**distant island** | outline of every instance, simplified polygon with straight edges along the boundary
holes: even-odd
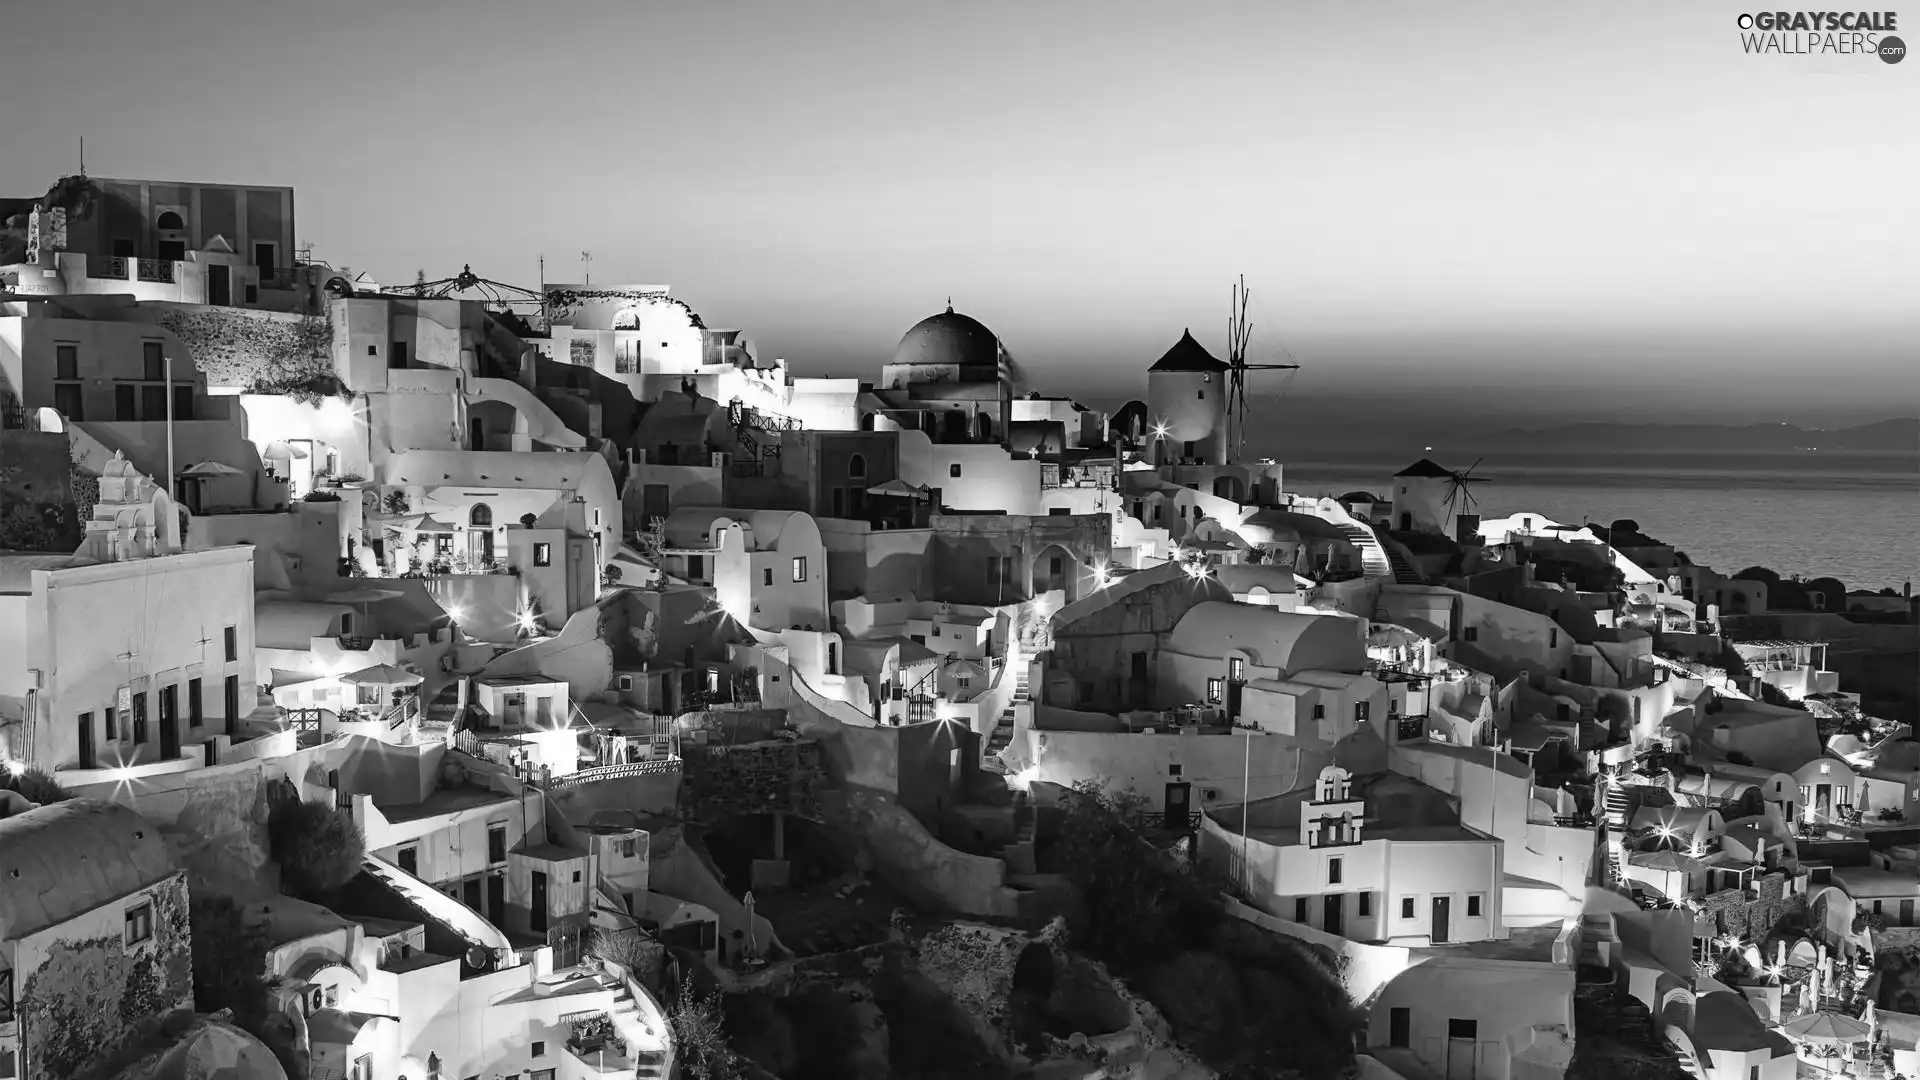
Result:
[[[1579,423],[1532,430],[1515,428],[1487,434],[1473,440],[1488,449],[1564,448],[1571,446],[1601,446],[1636,452],[1714,452],[1718,453],[1824,451],[1920,455],[1920,418],[1894,418],[1859,426],[1828,430],[1805,428],[1786,423],[1750,425]]]

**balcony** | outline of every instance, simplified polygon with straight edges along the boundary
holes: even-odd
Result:
[[[128,280],[128,259],[124,257],[104,256],[89,256],[86,261],[88,278],[108,280]]]
[[[139,281],[155,283],[174,283],[176,263],[172,260],[147,259],[137,259],[137,276]]]

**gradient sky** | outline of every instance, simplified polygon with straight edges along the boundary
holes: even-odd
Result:
[[[716,325],[738,326],[803,372],[871,375],[907,327],[946,301],[990,324],[1047,389],[1123,398],[1186,325],[1221,352],[1231,280],[1244,272],[1254,291],[1254,358],[1285,348],[1308,365],[1288,391],[1297,400],[1390,391],[1386,411],[1437,406],[1522,415],[1840,422],[1913,412],[1920,389],[1920,64],[1741,54],[1734,3],[1501,4],[906,0],[875,2],[556,0],[67,0],[12,6],[0,40],[0,193],[32,196],[76,164],[81,135],[95,176],[295,185],[300,234],[322,259],[396,281],[474,271],[531,287],[544,251],[549,281],[579,281],[579,250],[592,248],[594,281],[666,283]],[[1920,7],[1899,28],[1920,44]]]

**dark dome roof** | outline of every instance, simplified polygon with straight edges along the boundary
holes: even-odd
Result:
[[[1449,479],[1455,476],[1453,472],[1439,465],[1427,457],[1422,459],[1394,475],[1398,477]]]
[[[957,313],[949,306],[946,311],[922,320],[905,334],[896,349],[893,362],[897,364],[950,364],[985,368],[998,371],[1002,349],[996,335],[982,323],[968,316]]]
[[[1176,344],[1149,368],[1149,372],[1224,372],[1230,370],[1228,365],[1216,358],[1197,342],[1188,329]]]

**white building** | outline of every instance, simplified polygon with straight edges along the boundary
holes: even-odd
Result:
[[[1331,765],[1322,770],[1311,790],[1250,805],[1246,832],[1240,832],[1240,811],[1231,808],[1211,814],[1203,823],[1202,856],[1240,878],[1257,906],[1290,921],[1353,940],[1424,946],[1505,938],[1501,913],[1504,845],[1496,838],[1461,824],[1442,794],[1392,772],[1366,777],[1364,791],[1355,791],[1350,773]]]
[[[180,548],[178,511],[170,498],[116,457],[101,478],[101,494],[82,549],[74,556],[18,555],[0,557],[0,702],[5,702],[9,751],[14,758],[57,772],[68,786],[155,773],[186,771],[231,759],[237,745],[258,734],[247,725],[256,708],[252,548],[238,545],[184,553]]]
[[[691,583],[711,586],[722,611],[753,628],[774,631],[808,627],[823,630],[828,627],[827,553],[818,527],[809,515],[795,511],[694,508],[675,510],[667,519],[661,554],[668,572]]]

